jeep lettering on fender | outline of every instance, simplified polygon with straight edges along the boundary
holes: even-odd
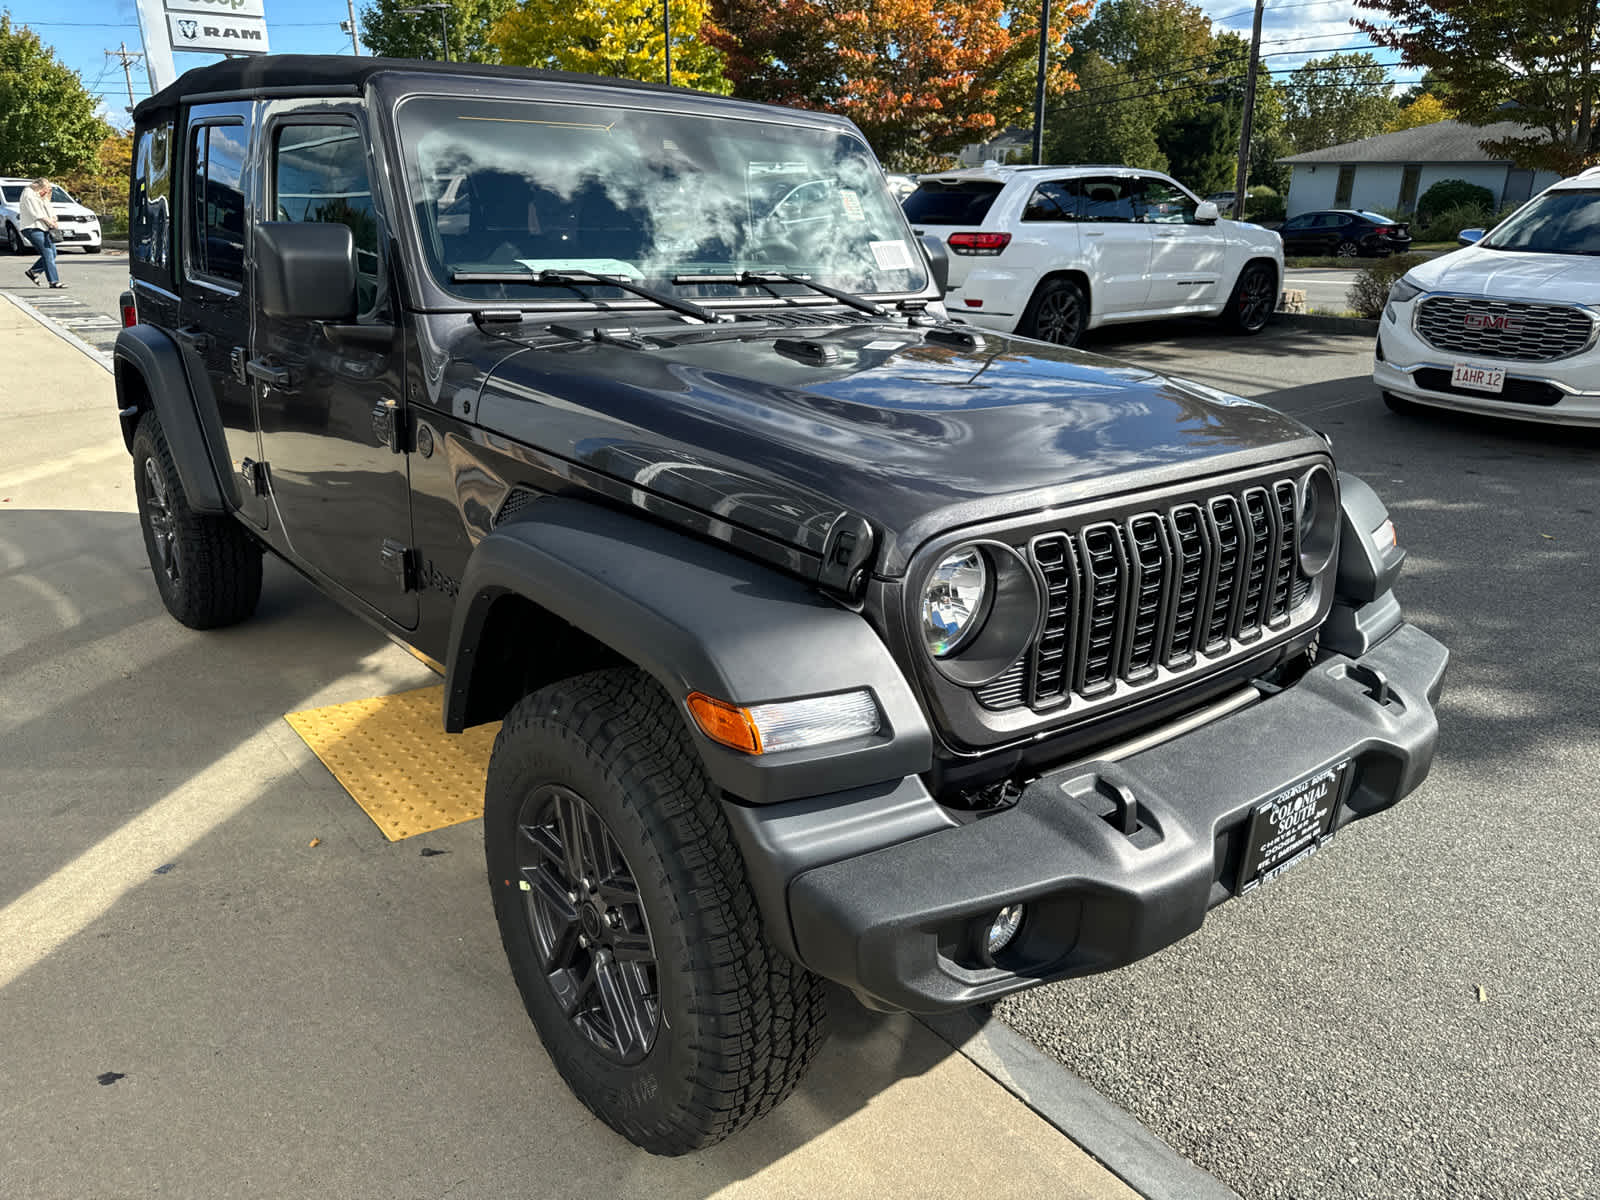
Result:
[[[1346,826],[1399,802],[1430,770],[1447,651],[1404,620],[1393,590],[1404,556],[1383,505],[1312,430],[1261,405],[1047,344],[954,323],[942,302],[943,244],[915,238],[862,134],[847,120],[641,84],[477,65],[291,56],[226,61],[192,71],[136,109],[129,249],[138,321],[118,337],[115,378],[146,545],[165,606],[195,629],[243,621],[256,606],[264,552],[283,557],[349,610],[444,668],[446,729],[502,722],[488,768],[483,826],[488,884],[511,973],[552,1061],[585,1105],[653,1153],[682,1154],[737,1132],[794,1090],[822,1041],[824,978],[880,1009],[936,1013],[1135,961],[1198,930],[1211,907],[1277,881]]]

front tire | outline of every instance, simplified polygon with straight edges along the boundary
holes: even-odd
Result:
[[[141,416],[132,445],[138,511],[149,559],[163,603],[173,617],[192,629],[211,629],[238,623],[253,614],[259,598],[262,580],[262,551],[232,516],[196,514],[190,507],[159,420],[152,411]]]
[[[86,246],[84,248],[86,254],[100,254],[102,251],[102,246],[98,245],[92,245]]]
[[[1392,392],[1384,391],[1382,395],[1385,404],[1392,412],[1402,415],[1414,416],[1419,415],[1421,406],[1406,398]]]
[[[1260,332],[1267,324],[1276,306],[1276,292],[1277,274],[1274,268],[1264,263],[1249,263],[1242,271],[1229,298],[1224,314],[1226,325],[1235,332],[1248,335]]]
[[[1017,329],[1022,335],[1073,348],[1079,344],[1085,331],[1089,314],[1088,302],[1083,290],[1076,282],[1065,278],[1048,280],[1037,290],[1024,313]]]
[[[792,1092],[822,1044],[825,1001],[819,980],[768,944],[737,846],[670,699],[654,682],[631,668],[575,676],[527,696],[506,716],[491,757],[485,799],[484,833],[488,876],[502,941],[527,1011],[560,1074],[581,1101],[623,1137],[652,1153],[676,1156],[719,1142],[773,1108]]]

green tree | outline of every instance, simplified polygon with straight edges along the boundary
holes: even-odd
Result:
[[[501,47],[502,62],[658,82],[665,80],[665,38],[661,0],[521,0],[493,25],[492,40]],[[722,72],[723,56],[717,48],[697,36],[709,13],[708,0],[670,0],[673,40],[673,84],[721,93],[730,90]]]
[[[361,40],[370,53],[379,56],[434,60],[441,59],[440,14],[434,10],[409,15],[401,10],[434,0],[377,0],[361,9],[359,21]],[[452,8],[444,14],[449,37],[451,60],[497,64],[501,60],[500,49],[491,34],[494,23],[515,7],[515,0],[446,0]]]
[[[1240,114],[1236,107],[1213,105],[1205,107],[1192,107],[1174,117],[1164,132],[1170,174],[1200,195],[1232,189],[1236,182]]]
[[[1313,58],[1292,72],[1285,86],[1285,129],[1299,153],[1366,139],[1383,131],[1398,109],[1390,95],[1386,69],[1368,51]]]
[[[1051,163],[1110,163],[1166,171],[1169,162],[1157,139],[1157,130],[1164,118],[1164,106],[1158,98],[1143,94],[1150,90],[1146,83],[1129,83],[1131,72],[1094,52],[1078,52],[1072,59],[1080,90],[1063,96],[1050,110],[1046,128],[1045,157]]]
[[[63,174],[91,167],[110,129],[96,114],[97,100],[86,91],[79,75],[56,60],[54,54],[28,26],[14,26],[7,11],[0,14],[0,173],[23,176]]]
[[[1520,167],[1550,169],[1567,175],[1600,161],[1600,0],[1356,0],[1357,7],[1388,17],[1389,21],[1359,19],[1354,23],[1382,46],[1400,51],[1411,64],[1420,65],[1438,79],[1451,108],[1470,124],[1483,125],[1514,119],[1529,127],[1529,134],[1484,142],[1485,150],[1511,157]]]

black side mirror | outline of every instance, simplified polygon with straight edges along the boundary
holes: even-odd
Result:
[[[939,237],[923,234],[919,239],[933,279],[942,298],[948,290],[949,262],[944,241]]]
[[[262,312],[271,317],[342,322],[353,321],[357,314],[357,279],[352,231],[346,225],[334,223],[265,222],[257,224],[255,247],[257,294]]]

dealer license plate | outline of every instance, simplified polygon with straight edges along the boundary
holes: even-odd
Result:
[[[1501,368],[1462,362],[1456,362],[1453,367],[1452,382],[1454,386],[1496,394],[1502,394],[1506,372]]]
[[[1238,894],[1245,894],[1310,857],[1332,837],[1332,827],[1343,793],[1350,764],[1349,759],[1301,780],[1255,806],[1248,826],[1245,855],[1239,876]]]

